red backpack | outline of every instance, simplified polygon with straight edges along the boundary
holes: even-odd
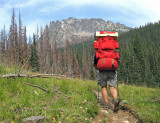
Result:
[[[119,43],[117,41],[118,33],[116,32],[99,31],[96,31],[95,35],[95,39],[98,40],[94,42],[94,48],[96,49],[95,53],[96,55],[96,59],[98,59],[97,68],[99,70],[116,70],[118,67],[118,62],[116,61],[119,61],[119,52],[116,50],[119,49]]]

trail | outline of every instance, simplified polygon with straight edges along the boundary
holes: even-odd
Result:
[[[93,123],[138,123],[138,119],[134,116],[133,115],[129,110],[123,110],[121,109],[117,112],[119,113],[115,113],[114,114],[113,109],[107,109],[103,108],[102,101],[103,101],[102,96],[102,95],[99,91],[99,103],[100,107],[99,110],[99,114],[93,119],[91,119]],[[98,92],[97,91],[93,92],[98,96]],[[111,98],[108,99],[111,101]],[[112,107],[114,107],[113,105],[112,103]]]

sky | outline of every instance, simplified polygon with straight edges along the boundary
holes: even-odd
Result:
[[[48,24],[52,21],[62,20],[67,18],[72,17],[79,19],[101,18],[106,21],[111,21],[116,23],[118,22],[127,26],[134,28],[134,27],[138,27],[141,25],[143,26],[149,22],[153,22],[152,23],[156,22],[160,20],[160,6],[159,8],[160,3],[159,0],[0,0],[0,30],[3,29],[5,23],[6,30],[9,30],[9,27],[11,23],[11,19],[13,7],[14,7],[16,15],[16,21],[18,22],[19,11],[21,14],[21,18],[23,25],[25,25],[27,29],[27,35],[30,36],[35,32],[37,25],[42,27],[44,28],[46,24]]]

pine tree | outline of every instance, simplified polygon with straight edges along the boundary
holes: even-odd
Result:
[[[18,66],[19,64],[19,48],[18,37],[17,24],[15,24],[15,28],[14,37],[15,42],[14,45],[14,60],[16,65]]]
[[[76,55],[74,55],[74,74],[76,77],[80,77],[81,71],[79,67],[78,61],[76,57]]]
[[[138,84],[142,83],[142,79],[143,79],[141,75],[140,70],[141,67],[138,61],[137,62],[137,58],[134,56],[133,55],[132,69],[131,73],[132,75],[132,83]]]
[[[1,63],[4,63],[2,64],[6,63],[6,48],[7,38],[5,29],[5,25],[4,24],[4,28],[1,32],[0,39],[0,57],[1,55],[0,59]]]
[[[18,37],[18,43],[19,45],[18,50],[18,54],[19,60],[23,65],[23,57],[22,59],[23,55],[23,47],[22,34],[22,26],[21,15],[19,11],[19,24]]]
[[[42,72],[43,74],[45,67],[45,54],[44,41],[44,36],[43,32],[44,34],[42,27],[40,28],[40,32],[39,45],[38,52],[40,67],[40,72]]]
[[[39,64],[37,52],[36,47],[36,42],[35,35],[33,35],[33,44],[31,46],[31,53],[29,61],[30,61],[30,66],[32,67],[32,71],[39,71]]]
[[[9,43],[8,47],[9,51],[8,56],[8,60],[11,61],[9,62],[13,64],[14,62],[15,64],[15,58],[14,60],[15,52],[15,22],[16,24],[15,19],[15,12],[13,7],[13,10],[12,15],[10,28],[9,33],[9,41],[8,45]]]
[[[44,39],[44,45],[45,59],[45,64],[46,72],[49,73],[51,72],[51,64],[52,58],[51,60],[52,56],[52,53],[50,41],[49,30],[48,25],[46,25]]]
[[[1,31],[0,40],[0,62],[3,62],[3,46],[1,45],[3,45],[2,41],[3,43],[3,31]]]
[[[24,27],[23,36],[23,50],[22,48],[23,53],[22,51],[23,55],[22,53],[23,56],[22,56],[24,64],[26,61],[27,63],[28,57],[28,50],[27,39],[26,30],[26,26]],[[22,62],[22,64],[23,64],[23,63]]]
[[[64,70],[63,72],[63,66],[62,57],[63,57],[61,52],[59,52],[58,55],[58,74],[63,74]]]
[[[86,53],[86,52],[83,48],[83,75],[85,79],[89,79],[89,73],[90,75],[89,71],[90,72],[89,70],[88,61]]]
[[[63,54],[63,58],[64,70],[64,74],[68,75],[69,68],[69,64],[70,64],[68,60],[69,58],[69,44],[68,40],[66,40],[66,44]]]
[[[54,41],[53,52],[53,65],[54,73],[56,73],[56,74],[60,72],[59,68],[58,59],[58,55],[59,57],[58,53],[57,44],[56,38]]]
[[[142,51],[142,45],[141,47],[142,42],[141,44],[140,40],[138,36],[138,34],[137,33],[133,42],[133,48],[135,56],[134,60],[135,59],[137,60],[135,60],[139,66],[138,70],[139,74],[139,75],[142,79],[143,83],[144,82],[144,78],[145,74],[144,76],[145,71],[145,67],[144,64],[145,66],[144,55]]]

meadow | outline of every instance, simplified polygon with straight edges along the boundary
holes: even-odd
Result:
[[[15,123],[20,122],[25,118],[32,116],[45,116],[45,122],[70,122],[68,123],[77,122],[92,122],[89,120],[99,114],[99,106],[97,103],[97,98],[93,91],[97,89],[97,85],[96,81],[87,80],[83,80],[75,78],[62,79],[54,78],[26,78],[28,77],[20,78],[4,78],[0,77],[0,122],[10,122]],[[130,107],[131,107],[136,111],[140,118],[140,121],[147,122],[152,122],[156,123],[160,122],[159,115],[160,117],[160,89],[142,87],[120,84],[119,86],[120,96],[121,100],[126,100]],[[38,88],[29,86],[24,83],[36,85],[45,89],[51,93],[48,93]],[[7,74],[8,69],[4,69],[6,70],[2,72]]]

